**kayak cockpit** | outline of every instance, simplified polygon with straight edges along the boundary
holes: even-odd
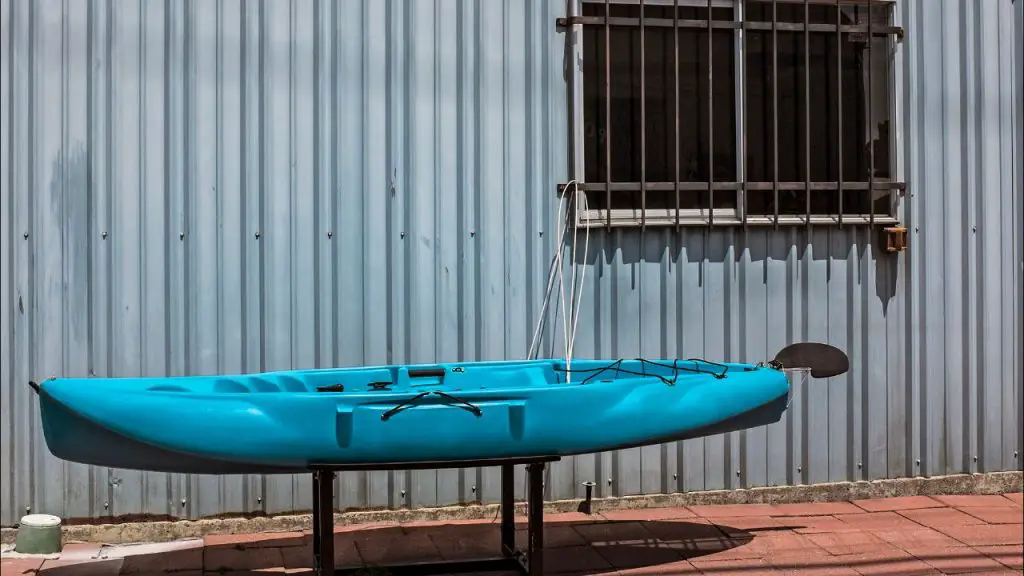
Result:
[[[671,385],[678,380],[696,376],[725,378],[728,372],[754,370],[756,366],[744,364],[723,364],[699,360],[648,360],[642,359],[607,361],[589,360],[575,360],[568,364],[561,359],[512,362],[489,362],[424,365],[397,365],[372,367],[293,370],[224,376],[155,379],[151,385],[145,387],[146,391],[209,394],[288,393],[360,393],[410,391],[425,389],[456,390],[482,390],[519,389],[559,385],[581,385],[607,383],[625,379],[641,381],[651,379]]]

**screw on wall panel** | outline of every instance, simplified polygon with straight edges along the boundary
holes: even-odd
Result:
[[[106,240],[108,236],[108,232],[105,231],[101,233],[101,234],[102,239]]]
[[[477,488],[475,485],[471,487],[471,492],[475,493],[477,489]]]
[[[678,478],[678,474],[674,473],[673,476],[672,474],[673,480],[677,480]]]
[[[470,232],[470,236],[473,237],[475,237],[475,230],[471,230]]]
[[[915,462],[916,465],[920,467],[921,461],[920,459],[916,459]]]
[[[400,238],[404,239],[406,235],[407,234],[403,231],[404,232],[400,232]]]
[[[259,239],[261,237],[261,233],[257,231],[257,232],[254,233],[256,239]]]
[[[187,500],[186,498],[182,498],[181,500],[181,504],[184,508],[185,504],[186,506]]]
[[[613,480],[614,479],[610,478],[609,477],[607,481],[610,486],[613,482]]]
[[[403,499],[406,495],[406,490],[402,489],[401,491],[400,489],[400,494]]]
[[[23,234],[23,238],[25,239],[28,239],[29,237],[29,232],[25,231]]]
[[[330,239],[333,237],[333,232],[329,231],[328,233],[327,231],[327,238]]]
[[[28,513],[32,512],[31,511],[31,506],[26,506],[25,508],[25,512]]]
[[[857,464],[857,468],[860,469],[863,467],[862,462],[858,462]]]
[[[184,232],[180,232],[179,235],[179,239],[182,240],[184,239],[185,235],[185,233]]]
[[[1015,459],[1018,458],[1018,450],[1014,450],[1013,455],[1013,456]]]
[[[978,461],[978,457],[977,456],[973,456],[973,458],[972,458],[974,462],[977,462]]]
[[[741,476],[741,470],[736,470],[736,476],[739,477]]]
[[[109,502],[104,502],[104,507],[105,509],[109,508]]]
[[[798,473],[802,473],[802,466],[798,466],[796,470],[797,470]]]
[[[543,231],[539,231],[539,236],[542,237],[543,237],[544,233]]]

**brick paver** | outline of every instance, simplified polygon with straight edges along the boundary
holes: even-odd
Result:
[[[3,558],[0,562],[0,572],[5,576],[18,576],[35,573],[42,565],[45,560],[37,558]]]
[[[904,496],[902,497],[897,497],[867,500],[856,500],[852,503],[869,512],[894,511],[918,509],[937,508],[945,506],[940,502],[927,496]]]
[[[545,563],[550,574],[776,575],[963,574],[1024,574],[1024,512],[1020,493],[986,496],[917,496],[847,502],[768,505],[764,504],[618,510],[590,515],[579,513],[550,515],[545,525]],[[275,573],[312,574],[312,545],[309,531],[281,533],[213,535],[204,538],[165,543],[117,546],[82,543],[68,543],[59,558],[29,558],[5,554],[0,563],[2,576],[95,574],[112,576],[127,575],[210,576],[228,573],[247,574]],[[335,561],[338,566],[370,566],[392,562],[471,559],[496,555],[500,538],[496,520],[484,520],[336,527]],[[526,546],[525,518],[517,520],[517,543]],[[379,569],[366,574],[387,574]]]

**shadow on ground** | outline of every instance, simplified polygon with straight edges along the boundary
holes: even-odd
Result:
[[[634,568],[653,568],[663,565],[671,574],[672,564],[745,546],[755,537],[751,532],[695,520],[657,521],[603,521],[596,517],[594,521],[545,523],[544,536],[545,573],[597,573]],[[287,571],[293,574],[311,574],[313,563],[311,535],[307,532],[273,535],[240,535],[232,543],[217,543],[218,538],[210,538],[204,547],[198,539],[190,546],[179,544],[179,549],[153,551],[154,545],[112,547],[95,555],[93,562],[110,564],[109,568],[98,572],[93,565],[88,574],[157,574],[171,571],[213,574],[230,572],[234,576],[248,574],[265,576],[268,571]],[[335,565],[339,569],[366,576],[381,576],[392,574],[385,565],[490,558],[501,555],[499,525],[496,521],[487,523],[458,523],[405,526],[398,525],[338,527],[335,533]],[[82,564],[46,566],[38,573],[47,576],[76,576],[84,574]],[[527,538],[525,522],[517,522],[517,545],[525,550]],[[485,572],[496,575],[503,572]]]
[[[544,573],[563,575],[602,574],[711,574],[729,576],[754,572],[856,574],[883,572],[892,575],[960,573],[1019,573],[1020,545],[998,546],[978,550],[936,534],[891,528],[881,532],[864,531],[834,520],[831,527],[816,519],[789,518],[779,522],[766,518],[732,518],[709,520],[699,518],[640,520],[581,519],[578,515],[572,519],[545,522]],[[47,561],[38,572],[43,576],[142,576],[176,572],[175,576],[219,575],[264,576],[269,572],[312,575],[313,559],[310,531],[273,534],[216,535],[200,540],[130,546],[71,545],[57,562]],[[341,573],[369,576],[434,572],[388,570],[387,565],[490,558],[500,555],[499,522],[476,521],[408,525],[342,526],[335,529],[335,565]],[[518,522],[516,536],[519,547],[526,548],[525,523]],[[903,547],[889,545],[885,540],[899,537]],[[517,572],[478,572],[497,575]],[[23,573],[5,570],[4,576]]]

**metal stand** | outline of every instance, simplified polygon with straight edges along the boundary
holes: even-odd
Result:
[[[392,575],[407,574],[444,574],[495,571],[516,571],[525,575],[535,576],[543,574],[543,473],[546,463],[559,460],[557,457],[536,459],[417,464],[389,466],[385,469],[430,469],[501,465],[500,529],[501,545],[501,556],[486,559],[421,563],[379,566]],[[312,470],[313,484],[313,539],[314,573],[318,576],[330,576],[353,573],[363,569],[359,567],[340,569],[334,566],[333,504],[334,500],[333,480],[336,471],[381,469],[373,467],[351,467],[313,466]],[[526,552],[516,548],[514,514],[514,466],[526,464],[528,483],[527,508],[528,522],[527,527],[528,543]]]

